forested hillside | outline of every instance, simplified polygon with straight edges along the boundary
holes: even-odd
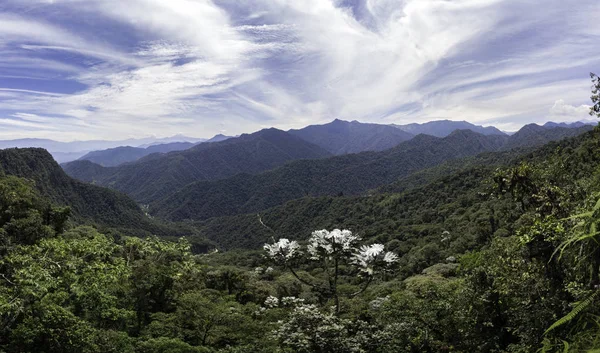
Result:
[[[348,155],[321,160],[293,162],[275,170],[256,175],[239,175],[226,179],[209,182],[196,182],[165,198],[151,203],[150,207],[152,215],[171,220],[199,220],[216,217],[254,212],[258,212],[294,199],[305,197],[348,195],[357,195],[388,184],[423,169],[429,168],[444,162],[485,152],[539,146],[546,142],[580,134],[592,128],[588,126],[576,129],[560,128],[547,129],[534,125],[527,126],[514,136],[496,135],[485,136],[469,130],[458,130],[444,138],[437,138],[425,135],[421,135],[394,148],[379,153]],[[542,130],[530,133],[534,126]]]
[[[198,182],[190,185],[164,199],[151,204],[151,213],[159,217],[174,220],[198,220],[218,216],[255,212],[295,199],[307,196],[334,195],[342,194],[349,195],[358,194],[388,183],[419,170],[439,164],[447,160],[475,155],[482,152],[498,150],[506,142],[507,136],[484,136],[468,130],[459,130],[443,139],[425,135],[420,135],[389,150],[383,152],[354,154],[319,160],[307,160],[290,163],[275,170],[253,176],[241,175],[226,179],[212,182]]]
[[[594,126],[587,125],[576,127],[564,127],[560,126],[554,127],[555,126],[546,127],[535,124],[526,125],[513,135],[511,137],[504,148],[508,149],[520,147],[533,147],[542,145],[550,141],[554,141],[570,137],[576,136],[584,132],[592,130]]]
[[[151,234],[168,235],[183,234],[150,219],[131,198],[125,195],[115,191],[81,182],[70,178],[53,159],[51,155],[44,149],[10,149],[0,150],[0,176],[14,176],[28,179],[45,199],[54,204],[61,206],[69,206],[72,219],[79,223],[95,224],[107,228],[115,228],[130,234]]]
[[[330,153],[319,147],[277,129],[266,129],[256,133],[212,143],[203,143],[184,151],[170,153],[163,155],[148,155],[135,163],[109,168],[100,168],[86,161],[75,161],[62,166],[69,175],[77,179],[109,187],[126,193],[140,203],[147,203],[172,193],[190,183],[200,180],[212,180],[225,178],[240,173],[257,173],[277,167],[289,161],[300,159],[314,159],[330,156]]]
[[[596,139],[597,133],[589,133],[579,137],[549,144],[535,151],[523,150],[490,153],[449,162],[408,176],[383,187],[367,196],[357,197],[306,197],[259,213],[264,223],[274,225],[277,234],[293,239],[299,234],[304,234],[312,228],[359,228],[369,236],[403,233],[414,233],[409,237],[428,244],[427,235],[436,237],[445,229],[460,233],[465,240],[468,234],[490,237],[503,226],[491,223],[490,214],[509,214],[512,203],[503,205],[499,200],[481,197],[490,192],[489,187],[497,168],[516,165],[523,161],[535,161],[541,163],[560,150],[567,150],[574,154],[573,146]],[[270,231],[262,226],[254,212],[250,214],[216,218],[198,223],[204,234],[219,242],[225,247],[258,248],[270,235]],[[453,214],[471,226],[478,223],[478,227],[466,229],[454,220]],[[237,234],[235,239],[229,238],[230,234]],[[447,227],[449,221],[456,229]],[[419,251],[411,245],[406,247]],[[490,211],[499,206],[499,211]],[[506,226],[512,227],[509,221]]]

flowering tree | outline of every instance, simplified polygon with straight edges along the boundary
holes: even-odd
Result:
[[[385,252],[382,244],[363,245],[359,247],[360,237],[347,230],[334,229],[333,231],[322,230],[314,231],[309,239],[306,248],[301,247],[297,241],[291,241],[284,238],[272,244],[265,244],[264,248],[267,252],[267,256],[291,272],[294,277],[304,284],[327,295],[334,300],[336,313],[339,313],[338,280],[340,276],[340,267],[344,265],[350,267],[364,279],[361,289],[354,293],[350,294],[351,298],[365,291],[377,273],[391,270],[393,265],[397,262],[398,256],[391,252]],[[299,276],[294,267],[299,259],[307,259],[321,263],[326,277],[326,283],[314,283]]]

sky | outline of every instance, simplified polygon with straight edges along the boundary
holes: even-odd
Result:
[[[590,72],[600,72],[600,0],[125,0],[0,0],[0,140],[33,137],[60,140],[119,139],[182,134],[195,137],[210,137],[219,133],[234,135],[273,126],[285,130],[338,119],[389,124],[401,124],[442,119],[463,120],[512,132],[527,123],[566,122],[589,119]]]

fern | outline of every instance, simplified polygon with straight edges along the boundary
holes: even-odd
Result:
[[[568,353],[570,349],[570,346],[568,342],[563,340],[562,341],[562,342],[564,346],[563,353]]]
[[[592,303],[595,298],[600,292],[597,290],[591,295],[586,299],[578,303],[576,307],[569,313],[557,321],[553,324],[546,330],[544,334],[548,334],[551,331],[571,321],[576,317]]]

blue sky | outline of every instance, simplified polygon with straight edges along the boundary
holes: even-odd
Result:
[[[1,0],[0,5],[0,139],[35,137],[63,140],[106,139],[184,134],[204,138],[219,133],[234,135],[273,126],[288,129],[339,119],[398,124],[442,119],[463,120],[512,131],[529,122],[586,120],[590,91],[589,71],[600,71],[600,1],[591,0],[152,0]]]

